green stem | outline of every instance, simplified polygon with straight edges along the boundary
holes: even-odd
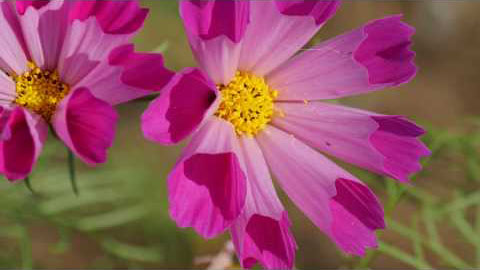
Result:
[[[79,194],[79,192],[76,180],[75,160],[75,158],[73,152],[69,149],[67,147],[68,155],[69,173],[71,183],[73,191],[77,197]]]

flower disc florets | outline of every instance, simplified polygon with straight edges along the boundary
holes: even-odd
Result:
[[[244,135],[253,136],[263,129],[272,119],[274,112],[274,101],[278,94],[278,92],[270,88],[266,83],[264,79],[249,73],[239,71],[228,85],[219,85],[218,88],[221,94],[221,103],[215,115],[228,121],[234,125],[237,135]]]
[[[33,63],[29,63],[29,68],[30,70],[21,75],[14,75],[12,77],[16,85],[16,99],[13,101],[18,105],[27,108],[41,116],[48,122],[50,121],[56,109],[59,102],[69,93],[70,89],[68,85],[60,81],[59,75],[57,71],[42,70]]]

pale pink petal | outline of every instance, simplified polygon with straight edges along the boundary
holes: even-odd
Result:
[[[168,177],[168,183],[170,214],[179,227],[192,227],[198,233],[206,238],[212,238],[224,232],[239,216],[244,206],[246,193],[246,178],[237,155],[238,151],[238,142],[232,126],[228,123],[215,117],[211,117],[205,124],[193,137],[189,145],[184,151],[183,155]]]
[[[48,127],[41,117],[30,113],[21,107],[16,107],[9,115],[6,125],[9,130],[8,138],[3,138],[0,142],[0,160],[2,163],[0,166],[1,171],[9,181],[23,180],[30,174],[39,156],[48,133]]]
[[[22,28],[26,43],[33,61],[39,66],[46,69],[52,70],[56,69],[60,54],[68,27],[69,7],[72,4],[68,1],[51,1],[38,9],[33,6],[28,6],[23,14],[19,16],[20,24]]]
[[[66,34],[65,41],[59,60],[58,67],[59,72],[62,79],[71,86],[88,86],[85,82],[92,81],[101,81],[101,78],[108,77],[110,82],[121,75],[121,67],[114,68],[106,74],[99,72],[94,72],[97,67],[99,71],[108,71],[109,60],[109,56],[113,49],[129,43],[130,35],[118,35],[108,34],[103,31],[95,18],[92,17],[84,21],[75,20],[69,28]],[[112,73],[119,73],[111,79]],[[95,91],[89,87],[94,95]],[[100,88],[105,85],[99,85]]]
[[[53,127],[59,137],[77,156],[85,162],[91,165],[105,162],[108,148],[112,146],[114,138],[116,125],[118,116],[113,107],[107,103],[94,97],[88,89],[84,88],[75,89],[59,104],[56,112],[52,120]]]
[[[339,1],[251,1],[251,21],[244,37],[240,61],[240,70],[250,71],[259,76],[265,76],[272,70],[290,58],[310,40],[313,36],[324,24],[328,19],[334,15],[339,5]]]
[[[0,71],[0,106],[7,106],[11,104],[14,99],[15,101],[16,95],[16,86],[12,79],[6,74],[4,72]]]
[[[245,206],[242,213],[231,227],[232,238],[242,267],[249,268],[253,266],[257,261],[264,267],[271,269],[291,269],[294,261],[296,245],[293,236],[289,231],[290,223],[286,213],[275,191],[268,168],[260,148],[254,138],[244,137],[240,138],[242,152],[241,156],[247,172],[247,192]]]
[[[139,7],[139,1],[135,0],[129,1],[109,1],[104,0],[100,1],[75,1],[75,4],[72,8],[70,16],[70,20],[79,20],[84,21],[90,17],[95,16],[105,33],[112,34],[131,34],[138,31],[142,26],[148,14],[148,9]]]
[[[274,71],[266,78],[270,86],[279,91],[279,100],[307,100],[332,99],[359,94],[405,83],[412,79],[416,73],[416,68],[413,62],[415,53],[409,50],[414,29],[400,20],[401,16],[392,16],[382,19],[373,21],[358,29],[319,44],[287,62]]]
[[[383,212],[377,210],[381,208],[376,199],[372,201],[370,194],[366,195],[364,191],[365,186],[353,176],[293,136],[273,127],[269,126],[263,132],[258,135],[258,140],[269,165],[285,192],[308,217],[322,230],[328,235],[346,252],[361,256],[366,248],[372,247],[371,239],[375,234],[375,230],[383,227]],[[351,201],[367,205],[368,213],[374,213],[365,216],[361,215],[364,208],[356,208],[352,206]],[[363,186],[353,191],[349,184],[345,189],[342,181],[350,181],[355,182],[354,187]],[[344,235],[349,235],[353,232],[356,233],[356,237],[349,239]],[[353,246],[357,249],[349,248]]]
[[[180,12],[192,50],[201,68],[206,71],[215,83],[220,83],[227,84],[234,75],[237,69],[241,48],[241,40],[247,27],[249,19],[249,1],[188,1],[180,1]]]
[[[2,29],[2,33],[0,36],[0,69],[10,73],[22,74],[27,68],[27,57],[25,54],[19,34],[19,24],[10,2],[2,1],[0,3],[0,29]]]
[[[307,142],[311,145],[325,152],[343,160],[378,173],[390,176],[401,181],[408,181],[408,177],[421,169],[420,158],[429,155],[429,151],[422,142],[417,138],[424,134],[424,130],[402,117],[396,116],[385,116],[365,111],[321,102],[297,103],[276,103],[276,108],[282,112],[283,117],[274,117],[273,124]]]
[[[198,69],[189,68],[177,74],[175,78],[170,82],[159,97],[152,102],[142,116],[142,129],[144,134],[147,139],[163,144],[174,144],[179,142],[188,136],[200,126],[204,119],[211,116],[218,107],[216,104],[219,101],[216,86]]]

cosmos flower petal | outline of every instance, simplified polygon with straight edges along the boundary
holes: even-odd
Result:
[[[182,157],[168,177],[168,186],[170,210],[170,214],[179,227],[192,227],[198,233],[206,238],[212,238],[224,232],[239,216],[245,204],[246,190],[246,178],[238,157],[238,143],[232,126],[228,123],[219,119],[212,117],[205,124],[193,137],[189,145],[185,150]],[[215,140],[205,140],[214,136]]]
[[[268,75],[267,79],[270,85],[279,91],[279,100],[307,100],[332,99],[359,94],[405,83],[411,80],[416,75],[416,67],[413,62],[415,53],[409,50],[414,29],[405,23],[401,22],[401,16],[393,16],[373,21],[360,28],[322,43],[293,58]]]
[[[189,68],[177,74],[173,80],[168,85],[157,99],[152,102],[142,116],[142,129],[146,138],[153,141],[163,144],[174,144],[179,142],[188,136],[199,127],[206,117],[211,116],[216,108],[215,104],[218,96],[217,90],[215,86],[199,69]]]
[[[269,165],[283,189],[295,203],[315,224],[335,241],[345,252],[357,255],[362,255],[366,248],[374,247],[376,242],[374,230],[383,228],[383,212],[376,199],[372,202],[373,194],[363,191],[367,187],[350,174],[296,138],[274,127],[269,127],[258,135],[258,140]],[[344,187],[343,181],[351,181],[356,183]],[[355,234],[351,239],[343,239],[342,235],[350,235]],[[356,208],[352,202],[366,206]],[[363,217],[362,213],[370,213]],[[352,191],[352,185],[356,188]]]
[[[402,117],[398,116],[387,116],[342,106],[319,102],[299,103],[281,103],[276,103],[276,108],[283,112],[283,117],[276,117],[273,121],[274,125],[300,138],[316,148],[345,161],[378,173],[392,177],[400,181],[408,181],[409,176],[421,170],[420,158],[428,156],[430,152],[418,137],[424,134],[424,130]]]
[[[112,147],[115,132],[118,115],[112,106],[105,102],[94,97],[87,88],[78,88],[73,90],[58,106],[57,110],[52,120],[53,126],[59,138],[81,159],[88,164],[92,165],[105,162],[108,148]]]
[[[135,33],[142,27],[149,11],[145,8],[141,8],[138,0],[124,1],[76,1],[73,7],[70,15],[70,19],[84,21],[93,16],[96,18],[105,33],[110,34],[120,34],[122,35]]]
[[[237,70],[241,47],[241,41],[246,30],[249,20],[249,1],[198,1],[188,0],[180,2],[180,12],[192,50],[198,62],[204,71],[206,71],[215,83],[220,83],[227,84],[234,75]]]
[[[50,1],[48,0],[37,0],[33,1],[24,0],[20,1],[15,1],[15,5],[17,10],[20,15],[22,15],[26,12],[27,8],[32,7],[36,9],[40,9],[49,4]]]
[[[272,182],[268,167],[259,146],[254,138],[246,137],[241,137],[240,142],[242,153],[242,159],[245,165],[247,176],[247,194],[245,206],[242,213],[231,227],[232,238],[241,264],[243,268],[251,268],[257,261],[264,267],[268,269],[291,269],[294,262],[296,245],[293,236],[289,230],[290,224],[287,214],[278,197]]]
[[[23,73],[26,69],[28,60],[22,45],[21,36],[21,29],[17,18],[15,12],[12,8],[11,3],[3,1],[0,4],[0,12],[3,13],[0,17],[0,28],[2,29],[2,33],[0,36],[0,69],[1,69],[7,72],[14,72],[17,74]]]
[[[21,25],[27,46],[33,61],[40,67],[54,71],[57,65],[67,30],[69,13],[69,1],[51,1],[44,5],[40,9],[26,7],[24,14],[19,16],[20,25]]]
[[[16,94],[16,86],[13,80],[4,73],[0,71],[0,105],[2,105],[6,106],[10,105],[15,98]]]
[[[122,77],[121,78],[123,83],[130,86],[141,89],[148,90],[160,91],[170,80],[173,77],[174,73],[164,67],[163,55],[155,53],[139,53],[135,52],[133,44],[126,44],[128,45],[121,46],[113,50],[109,56],[109,64],[113,66],[119,66],[123,67]],[[134,92],[139,92],[138,90]]]
[[[232,227],[231,231],[234,242],[241,241],[241,246],[238,244],[235,245],[242,268],[251,269],[258,261],[263,267],[263,269],[292,269],[293,265],[297,246],[290,229],[291,224],[288,218],[286,210],[279,219],[275,219],[269,216],[264,216],[260,214],[253,214],[244,222],[241,217],[239,219],[243,221],[237,221]]]
[[[8,119],[3,128],[8,128],[8,136],[0,141],[0,170],[10,181],[23,180],[30,174],[40,154],[47,136],[48,130],[48,126],[39,116],[33,115],[21,107],[16,107],[8,114]],[[6,112],[2,111],[2,114]]]
[[[245,34],[240,61],[240,69],[252,72],[260,77],[268,74],[272,70],[290,58],[307,43],[329,18],[333,16],[339,6],[339,1],[251,1],[251,21]]]
[[[341,178],[336,180],[335,184],[337,193],[330,201],[330,210],[332,214],[332,221],[330,235],[334,240],[342,249],[345,253],[361,256],[365,255],[366,248],[377,248],[377,243],[375,230],[385,228],[383,208],[374,194],[367,186],[359,182]]]

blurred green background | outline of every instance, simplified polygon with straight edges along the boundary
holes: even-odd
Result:
[[[478,153],[480,138],[480,76],[478,64],[480,60],[480,1],[346,1],[333,19],[319,33],[312,42],[318,42],[359,26],[370,20],[392,14],[403,13],[407,22],[416,27],[415,44],[419,73],[414,81],[405,86],[342,100],[343,104],[387,114],[401,114],[417,121],[427,128],[430,133],[423,138],[433,152],[432,157],[424,161],[425,170],[413,178],[411,185],[400,185],[391,180],[342,164],[370,186],[381,199],[385,207],[388,228],[379,234],[380,244],[378,249],[370,252],[364,259],[345,256],[301,213],[283,195],[283,201],[288,207],[299,249],[297,253],[296,267],[300,269],[340,268],[480,268],[480,157]],[[66,148],[57,141],[49,140],[37,167],[31,177],[34,195],[21,183],[15,185],[0,181],[0,268],[206,268],[211,262],[211,257],[223,251],[228,235],[207,242],[189,230],[177,228],[167,214],[166,177],[182,146],[167,148],[144,141],[139,125],[139,117],[148,104],[142,101],[120,106],[121,119],[115,144],[111,150],[108,163],[95,169],[89,168],[77,161],[78,181],[81,196],[75,197],[69,182]],[[164,50],[167,66],[175,70],[195,65],[178,14],[176,1],[149,1],[141,3],[152,9],[145,27],[136,40],[137,48],[144,51]],[[229,267],[239,267],[235,260]]]

